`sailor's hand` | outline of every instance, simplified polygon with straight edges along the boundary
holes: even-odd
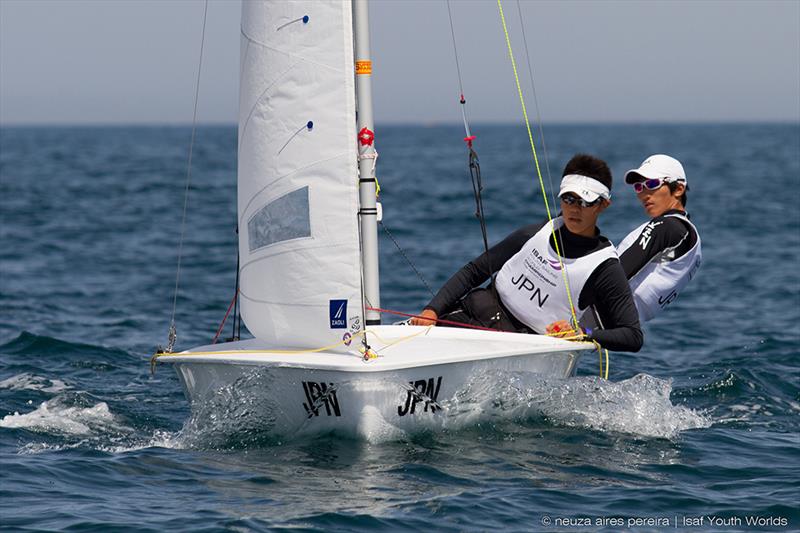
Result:
[[[563,337],[575,335],[580,335],[582,332],[579,330],[575,331],[567,320],[558,320],[546,326],[546,334],[557,337]]]
[[[422,326],[435,325],[438,317],[437,313],[430,309],[426,309],[421,312],[419,316],[411,318],[409,322],[412,325],[418,325]]]

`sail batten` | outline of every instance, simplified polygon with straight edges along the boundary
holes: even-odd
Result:
[[[358,240],[358,194],[352,14],[350,1],[244,2],[242,9],[238,184],[238,200],[241,310],[243,320],[252,335],[281,347],[316,348],[342,341],[362,327],[361,307],[360,256]],[[335,349],[346,352],[356,348],[343,343]]]

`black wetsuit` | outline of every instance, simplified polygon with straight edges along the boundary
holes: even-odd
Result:
[[[627,280],[618,260],[614,257],[601,263],[590,276],[579,295],[578,307],[582,309],[593,306],[604,329],[594,329],[589,337],[611,350],[637,352],[643,344],[643,334],[640,327],[638,315]],[[488,280],[492,271],[496,274],[545,224],[541,223],[526,226],[517,230],[474,260],[469,262],[450,278],[426,307],[434,311],[440,317],[459,307],[461,298],[474,288],[478,287]],[[574,235],[563,226],[559,232],[563,241],[562,255],[567,258],[582,257],[612,244],[597,231],[595,237],[590,238]],[[514,326],[500,328],[513,331],[528,330],[508,310],[503,307]],[[555,248],[552,235],[549,244]]]
[[[677,246],[673,260],[679,258],[693,248],[697,241],[698,237],[694,228],[678,218],[666,215],[673,214],[682,214],[689,218],[688,214],[678,209],[674,209],[650,220],[651,229],[644,229],[642,233],[648,230],[649,236],[644,239],[645,246],[640,245],[643,241],[641,234],[632,246],[631,246],[620,255],[620,261],[627,278],[630,279],[643,268],[657,255],[666,249]]]

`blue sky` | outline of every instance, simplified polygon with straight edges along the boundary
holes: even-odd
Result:
[[[761,121],[800,121],[800,1],[596,1],[522,1],[521,7],[541,112],[545,122]],[[202,0],[158,1],[34,1],[0,0],[0,122],[7,124],[158,123],[181,124],[190,123],[203,13]],[[443,123],[459,121],[458,90],[446,5],[443,1],[413,1],[373,0],[370,10],[374,67],[375,118],[379,122]],[[471,120],[510,122],[522,120],[496,1],[452,0],[451,5]],[[200,123],[234,123],[237,115],[240,3],[235,0],[211,0],[209,7],[198,115]],[[503,0],[518,63],[526,64],[516,0]],[[529,86],[526,70],[522,81]]]

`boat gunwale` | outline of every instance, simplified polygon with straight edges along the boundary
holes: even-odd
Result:
[[[464,363],[551,353],[573,353],[573,357],[579,357],[581,352],[595,350],[594,344],[586,342],[577,342],[541,336],[533,337],[538,341],[545,341],[537,346],[531,335],[505,332],[490,332],[489,334],[498,338],[491,340],[501,340],[505,336],[518,336],[516,340],[524,340],[530,346],[520,346],[515,349],[453,354],[423,357],[399,353],[382,355],[366,361],[360,354],[329,352],[300,352],[289,354],[271,352],[267,350],[243,348],[239,350],[247,353],[238,354],[229,352],[218,355],[212,355],[212,346],[203,346],[191,349],[203,354],[193,355],[192,351],[160,356],[158,363],[189,364],[230,364],[248,366],[263,366],[312,370],[363,373],[373,373],[449,364]],[[487,333],[462,330],[455,334],[453,328],[441,328],[449,330],[443,335],[438,336],[437,340],[448,341],[458,341],[475,340],[473,333]],[[256,343],[256,339],[237,342],[238,347]],[[225,344],[213,345],[221,353]],[[389,344],[384,348],[391,348],[395,345]],[[390,326],[378,326],[382,329]]]

